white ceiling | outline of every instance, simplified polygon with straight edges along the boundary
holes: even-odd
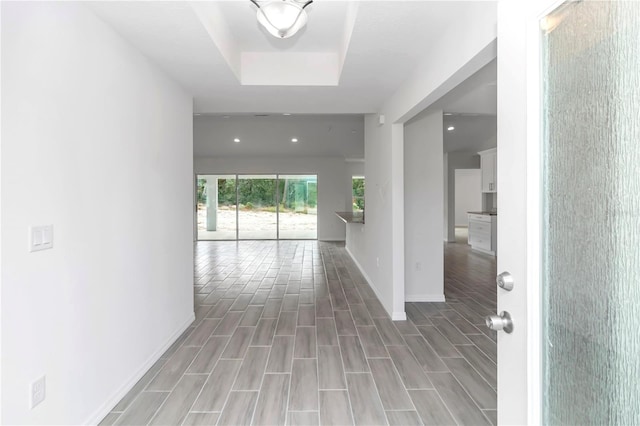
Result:
[[[194,155],[199,156],[281,156],[338,156],[348,158],[364,158],[363,114],[376,112],[420,63],[425,61],[431,46],[440,42],[443,31],[460,16],[491,4],[475,1],[349,1],[317,0],[307,8],[309,19],[307,26],[296,36],[284,40],[274,38],[257,23],[255,6],[247,0],[216,0],[196,2],[176,1],[108,1],[87,3],[95,13],[187,90],[194,98],[194,111],[205,114],[194,118]],[[495,145],[496,123],[496,62],[493,61],[431,106],[455,115],[445,117],[445,126],[453,124],[457,130],[444,133],[445,151],[476,151]],[[253,117],[254,113],[270,113],[270,117]],[[301,140],[294,145],[289,140],[295,136]],[[242,139],[238,145],[232,141],[235,137]],[[293,116],[281,116],[286,112],[293,112]]]
[[[445,112],[444,121],[444,152],[475,152],[495,147],[497,143],[497,61],[494,60],[488,64],[433,104],[431,108],[441,109]],[[451,131],[445,130],[451,126],[455,128]]]
[[[497,115],[497,61],[495,59],[466,80],[461,83],[433,104],[431,108],[443,109],[445,112],[459,114]]]
[[[185,2],[178,1],[156,2],[93,2],[89,5],[100,17],[192,94],[196,112],[216,113],[291,112],[311,114],[369,113],[378,111],[382,105],[425,58],[431,46],[440,41],[444,30],[460,16],[491,5],[475,1],[345,1],[317,0],[307,8],[309,16],[307,27],[291,39],[279,40],[267,34],[256,22],[256,8],[247,0],[231,1]],[[465,105],[455,105],[456,110],[463,110]]]
[[[497,121],[495,115],[480,115],[476,116],[462,115],[455,115],[451,116],[445,116],[443,121],[444,127],[444,152],[476,152],[497,146]],[[453,126],[454,130],[450,131],[446,130],[449,126]]]

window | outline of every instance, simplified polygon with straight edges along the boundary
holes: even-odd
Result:
[[[365,208],[365,178],[362,176],[352,176],[352,208],[354,213],[363,213]]]

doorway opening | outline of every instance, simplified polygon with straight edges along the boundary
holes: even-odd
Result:
[[[196,176],[197,212],[197,240],[276,240],[280,239],[311,240],[317,239],[317,175],[254,175],[244,174],[222,175],[208,174]]]

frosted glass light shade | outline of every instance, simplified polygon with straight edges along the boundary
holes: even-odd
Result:
[[[274,36],[280,38],[287,38],[292,36],[298,32],[307,23],[307,14],[300,5],[286,0],[274,0],[260,7],[257,12],[257,16],[258,22],[262,25]]]

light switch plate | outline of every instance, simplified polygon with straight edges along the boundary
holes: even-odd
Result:
[[[42,226],[35,226],[29,227],[29,251],[32,252],[50,249],[53,247],[53,225],[46,225]]]

